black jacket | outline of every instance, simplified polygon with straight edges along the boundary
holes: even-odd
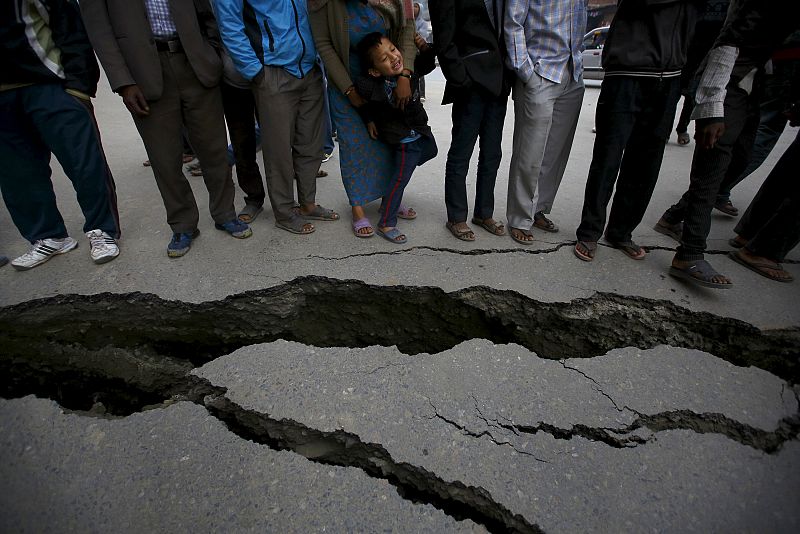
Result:
[[[447,81],[443,100],[443,104],[452,103],[460,91],[477,86],[493,96],[507,96],[510,91],[512,74],[505,65],[506,50],[502,31],[505,14],[505,0],[495,0],[496,8],[495,19],[498,23],[493,25],[484,0],[429,0],[429,9],[433,31],[434,46],[440,66]]]
[[[428,137],[433,137],[428,122],[428,117],[420,100],[419,85],[419,77],[429,73],[435,68],[435,56],[431,48],[426,52],[420,52],[415,60],[414,71],[411,75],[411,83],[412,97],[403,110],[396,107],[390,102],[385,88],[386,78],[369,76],[357,78],[354,83],[356,91],[366,100],[366,104],[357,109],[365,124],[374,122],[378,131],[378,136],[380,140],[388,144],[398,144],[410,134],[411,130]]]
[[[92,48],[83,25],[78,5],[75,0],[40,0],[46,11],[47,25],[35,28],[32,19],[45,19],[36,12],[33,17],[26,15],[33,5],[26,0],[5,0],[0,3],[0,84],[41,83],[62,83],[65,88],[79,91],[90,96],[94,96],[99,78],[99,68]],[[56,55],[52,54],[46,59],[41,58],[31,45],[26,30],[38,46],[46,47],[50,41],[60,53],[59,60],[52,62]]]
[[[686,62],[688,45],[692,38],[696,23],[705,6],[705,0],[620,0],[617,11],[611,24],[603,53],[602,65],[606,74],[641,75],[657,76],[664,75],[679,75]]]
[[[780,47],[786,38],[794,31],[800,29],[800,0],[733,0],[726,21],[714,46],[733,46],[739,49],[731,80],[736,81],[753,69],[763,67],[773,52]]]

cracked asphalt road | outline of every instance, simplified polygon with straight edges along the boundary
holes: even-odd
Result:
[[[590,132],[598,90],[588,88],[571,159],[552,215],[562,233],[538,234],[529,248],[478,230],[475,244],[456,242],[443,226],[443,155],[417,171],[404,200],[421,215],[401,227],[411,240],[406,247],[352,237],[336,157],[324,167],[331,176],[318,182],[318,202],[343,214],[344,222],[318,224],[314,235],[297,237],[275,229],[269,209],[254,223],[254,238],[239,242],[214,231],[209,217],[201,216],[202,235],[185,259],[169,261],[163,251],[170,235],[140,140],[119,99],[105,88],[96,103],[104,143],[117,181],[123,227],[122,256],[104,267],[91,264],[86,245],[26,274],[0,268],[0,531],[39,531],[526,532],[796,532],[800,530],[800,403],[799,398],[800,284],[775,284],[724,258],[735,219],[714,215],[709,260],[737,284],[723,294],[687,286],[665,275],[675,243],[650,229],[661,213],[683,193],[692,150],[668,143],[658,189],[635,239],[650,252],[645,262],[635,262],[605,246],[591,265],[576,260],[571,253],[594,136]],[[436,105],[443,87],[435,77],[428,82],[428,110],[440,147],[449,144],[449,108]],[[80,237],[82,220],[68,181],[54,162],[55,187],[70,233]],[[788,132],[762,170],[734,190],[733,203],[744,208],[793,132]],[[26,249],[4,209],[0,209],[0,248],[12,257]],[[502,220],[513,121],[507,121],[495,216]],[[786,268],[800,279],[800,251],[791,252]],[[194,183],[199,206],[207,202],[199,181]]]

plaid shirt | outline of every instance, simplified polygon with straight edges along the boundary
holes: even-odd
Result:
[[[695,94],[696,104],[691,114],[691,120],[724,117],[724,101],[727,93],[726,88],[729,82],[738,53],[738,49],[731,46],[721,46],[712,49],[706,57],[706,64]],[[746,89],[748,94],[752,91]]]
[[[540,76],[558,84],[566,77],[570,58],[573,63],[572,76],[575,81],[580,81],[582,74],[582,60],[583,38],[587,23],[586,0],[508,0],[504,27],[509,66],[514,69],[522,80],[527,83],[535,71]]]
[[[177,30],[171,12],[168,0],[144,0],[147,14],[150,24],[153,37],[157,39],[171,39],[177,36]]]

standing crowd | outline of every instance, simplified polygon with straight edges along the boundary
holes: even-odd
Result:
[[[100,264],[119,256],[120,228],[114,183],[102,145],[91,102],[99,80],[98,57],[113,91],[120,95],[143,141],[172,233],[166,252],[172,259],[187,254],[198,235],[199,209],[183,169],[186,139],[200,163],[215,229],[245,240],[268,197],[277,228],[296,234],[311,234],[317,221],[338,221],[339,214],[316,203],[316,179],[322,162],[333,149],[329,138],[336,132],[342,181],[351,206],[353,235],[362,239],[377,235],[397,244],[408,242],[397,221],[418,216],[401,201],[415,169],[439,153],[425,110],[424,76],[439,64],[447,82],[442,104],[452,104],[452,135],[446,157],[444,187],[448,230],[461,241],[477,239],[470,224],[528,246],[534,241],[533,231],[559,232],[550,216],[569,157],[584,95],[582,53],[587,21],[587,0],[154,0],[11,0],[0,7],[0,189],[14,224],[33,247],[11,263],[18,270],[30,269],[79,245],[68,233],[57,207],[51,179],[50,156],[55,155],[74,186],[84,217],[91,258]],[[596,109],[596,136],[574,252],[580,260],[593,261],[600,238],[636,261],[646,258],[646,251],[631,238],[650,203],[682,93],[688,101],[678,125],[679,144],[688,145],[687,121],[695,120],[695,147],[686,193],[664,213],[654,229],[680,241],[669,274],[714,289],[732,285],[704,259],[713,208],[736,216],[729,190],[765,159],[786,123],[800,121],[800,3],[756,0],[620,0],[603,49],[604,77]],[[731,258],[774,281],[793,280],[779,263],[800,240],[800,135],[786,150],[737,226]],[[501,143],[509,95],[513,99],[514,125],[505,225],[494,217],[495,185],[502,156]],[[479,154],[471,219],[466,183],[476,142]],[[378,221],[367,218],[364,206],[381,198]],[[233,167],[246,204],[235,210]],[[255,160],[260,143],[266,188]]]

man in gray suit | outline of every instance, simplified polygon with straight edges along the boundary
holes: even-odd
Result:
[[[185,124],[192,145],[203,166],[205,183],[209,193],[209,208],[216,227],[240,239],[252,236],[250,227],[237,219],[234,207],[234,188],[226,160],[227,143],[222,103],[218,85],[222,72],[221,59],[214,48],[219,46],[218,32],[212,10],[205,0],[82,0],[81,8],[87,32],[114,91],[118,93],[131,113],[145,146],[167,213],[167,220],[174,234],[167,248],[169,258],[184,256],[199,233],[197,228],[199,213],[190,185],[182,170],[181,126]]]

